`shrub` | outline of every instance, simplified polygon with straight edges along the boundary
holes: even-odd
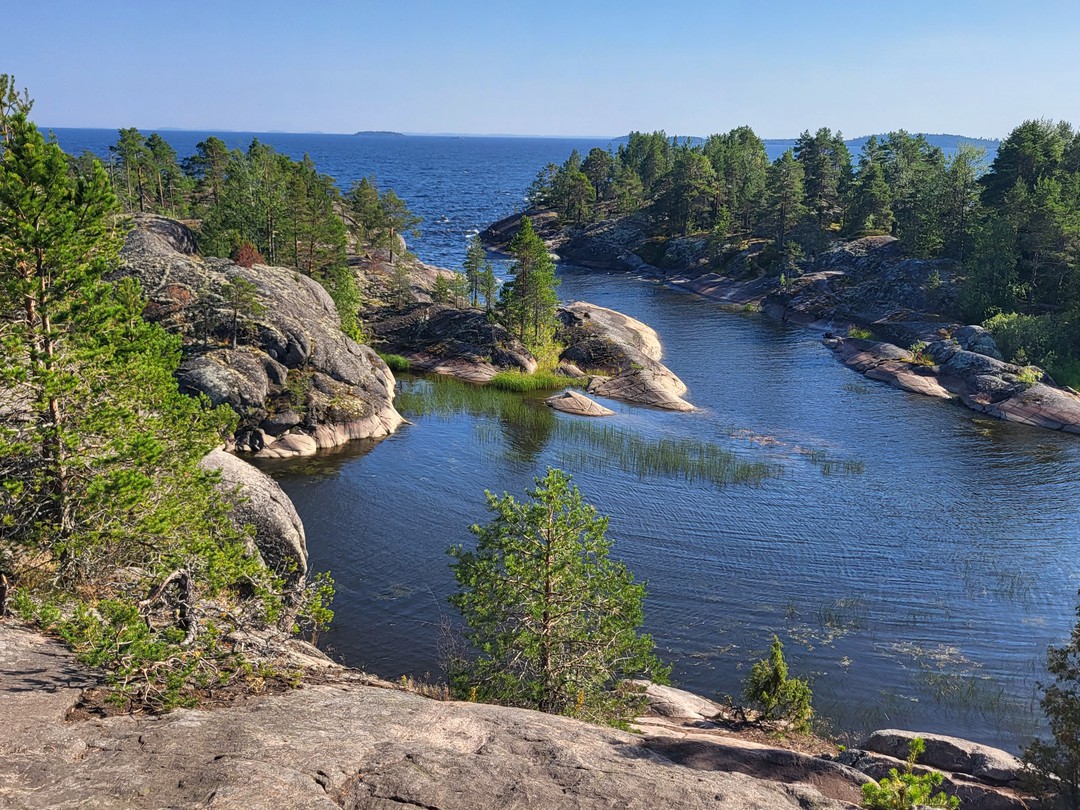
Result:
[[[870,330],[853,324],[848,326],[847,335],[850,338],[865,340],[872,340],[872,334]]]
[[[925,749],[924,741],[917,737],[911,740],[904,773],[900,773],[896,768],[890,770],[889,776],[883,778],[877,783],[872,782],[862,785],[862,806],[868,810],[902,810],[919,807],[946,808],[959,808],[959,798],[948,796],[944,792],[933,793],[943,780],[943,774],[933,771],[919,775],[913,774],[913,768],[918,757]]]
[[[1070,642],[1065,647],[1051,647],[1048,652],[1047,669],[1056,680],[1050,684],[1039,684],[1042,693],[1040,705],[1049,723],[1052,740],[1035,740],[1024,750],[1024,759],[1034,770],[1051,792],[1059,794],[1064,801],[1063,806],[1073,810],[1080,808],[1080,621],[1073,629]],[[1080,606],[1076,611],[1080,617]]]
[[[794,731],[806,731],[813,713],[811,704],[812,692],[805,678],[788,678],[788,668],[782,652],[783,647],[778,637],[774,634],[769,658],[761,660],[754,664],[750,673],[744,683],[744,698],[753,705],[761,709],[767,719],[788,721]]]
[[[265,264],[265,259],[258,250],[256,246],[249,242],[243,241],[233,252],[231,258],[236,264],[246,268],[250,268],[255,264]]]
[[[924,341],[917,341],[908,348],[912,355],[911,363],[919,365],[934,366],[933,358],[926,353],[927,345]]]

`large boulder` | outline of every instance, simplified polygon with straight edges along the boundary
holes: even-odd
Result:
[[[213,403],[233,406],[241,418],[240,431],[250,431],[284,411],[302,416],[292,429],[315,438],[319,448],[357,438],[384,437],[403,422],[393,406],[394,376],[375,352],[344,335],[334,302],[319,283],[293,269],[263,265],[246,268],[224,259],[197,256],[195,235],[182,224],[159,216],[139,215],[123,249],[121,274],[138,278],[147,297],[146,316],[182,337],[185,355],[177,378],[188,392],[205,394]],[[257,314],[240,314],[236,349],[232,349],[232,309],[224,297],[225,285],[238,278],[253,285]],[[275,455],[287,455],[284,445]],[[272,433],[267,449],[276,444]]]
[[[1007,784],[1020,782],[1024,771],[1023,762],[1005,751],[951,736],[894,729],[886,729],[873,732],[862,745],[865,750],[899,759],[907,759],[910,742],[918,736],[925,742],[925,750],[918,760],[920,764],[944,771],[967,774],[992,784]]]
[[[588,386],[589,393],[670,410],[689,411],[694,407],[681,397],[688,391],[684,383],[660,361],[662,350],[657,333],[644,323],[616,311],[584,302],[572,302],[559,310],[560,325],[557,337],[567,347],[559,359],[595,374]]]
[[[292,502],[276,482],[264,473],[243,460],[220,449],[214,449],[199,463],[203,469],[220,471],[219,488],[232,504],[232,518],[239,527],[249,526],[253,528],[252,542],[266,566],[284,579],[288,601],[295,604],[305,585],[308,563],[304,526]]]

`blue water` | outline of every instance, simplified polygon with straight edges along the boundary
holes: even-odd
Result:
[[[661,334],[667,364],[687,382],[695,413],[675,414],[606,401],[618,413],[604,423],[643,435],[704,439],[780,467],[782,476],[759,485],[725,487],[637,475],[574,456],[579,448],[556,430],[477,413],[420,416],[382,443],[359,442],[313,459],[267,465],[295,502],[307,529],[312,565],[338,579],[337,621],[325,642],[346,661],[392,679],[406,673],[438,677],[440,627],[454,617],[445,600],[454,586],[445,551],[451,543],[469,543],[468,525],[486,520],[483,489],[520,493],[549,465],[570,467],[585,496],[610,517],[614,551],[647,584],[646,623],[679,684],[705,694],[736,694],[752,660],[766,652],[772,632],[781,635],[792,671],[812,677],[816,708],[842,733],[893,725],[964,736],[1017,750],[1039,724],[1035,685],[1043,676],[1044,650],[1069,638],[1080,575],[1080,438],[985,419],[962,407],[902,392],[862,378],[835,361],[814,332],[743,314],[633,276],[598,274],[562,267],[560,295],[616,308],[651,324]],[[456,267],[472,232],[515,210],[540,166],[596,145],[586,141],[267,135],[259,137],[295,157],[307,152],[341,183],[373,172],[426,218],[423,236],[411,245],[423,261]],[[61,130],[56,133],[67,150],[89,148],[103,155],[115,133]],[[806,455],[810,450],[857,463],[848,471],[823,469]],[[206,134],[167,133],[181,154]],[[229,144],[246,145],[251,135],[221,133]]]
[[[409,248],[429,264],[456,269],[461,266],[469,239],[493,221],[523,208],[526,190],[540,169],[549,162],[563,163],[574,147],[583,155],[594,147],[608,148],[609,141],[560,138],[513,138],[412,136],[405,137],[304,134],[170,131],[159,133],[172,145],[181,159],[194,153],[196,144],[213,134],[231,149],[246,149],[254,138],[297,160],[308,153],[321,172],[334,178],[343,191],[362,177],[374,175],[381,189],[391,188],[423,219],[419,237],[409,239]],[[61,147],[71,155],[89,151],[108,161],[108,148],[118,140],[115,129],[52,129]]]

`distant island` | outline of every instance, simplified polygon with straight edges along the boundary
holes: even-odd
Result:
[[[356,136],[373,137],[380,137],[384,136],[395,137],[405,137],[404,133],[389,131],[359,131],[353,134]]]

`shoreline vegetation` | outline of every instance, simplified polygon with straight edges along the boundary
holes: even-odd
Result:
[[[777,161],[768,162],[763,142],[746,126],[693,143],[668,137],[664,132],[633,133],[612,153],[596,148],[583,157],[575,150],[562,165],[548,164],[537,176],[527,198],[534,211],[552,211],[560,228],[583,234],[605,230],[612,245],[621,246],[631,267],[635,260],[668,272],[707,271],[743,281],[766,277],[785,287],[814,269],[814,262],[838,243],[872,237],[893,237],[906,258],[932,263],[937,272],[928,281],[931,302],[940,315],[987,327],[1007,359],[1021,365],[1038,364],[1063,383],[1080,386],[1080,330],[1076,326],[1080,304],[1080,236],[1076,224],[1080,209],[1080,135],[1067,123],[1033,119],[1018,126],[1002,141],[993,162],[987,167],[984,150],[961,143],[950,156],[922,136],[900,131],[868,138],[855,161],[840,133],[825,128],[803,133]]]

